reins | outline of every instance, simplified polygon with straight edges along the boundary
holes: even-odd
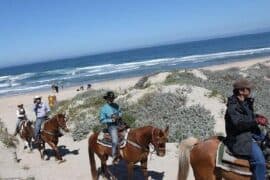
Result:
[[[128,143],[139,149],[143,150],[142,151],[150,153],[151,156],[154,152],[156,152],[155,144],[154,139],[154,130],[157,128],[153,128],[152,130],[151,137],[151,141],[153,141],[148,144],[152,144],[154,148],[153,147],[153,151],[150,151],[150,148],[148,147],[143,146],[135,142],[128,139],[127,138],[127,143]]]

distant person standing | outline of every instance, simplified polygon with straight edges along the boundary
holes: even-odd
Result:
[[[90,84],[87,85],[87,90],[91,89],[92,85]]]
[[[36,116],[35,129],[34,133],[35,139],[35,140],[37,143],[40,139],[40,132],[42,123],[48,118],[48,114],[50,111],[50,109],[47,104],[43,103],[41,100],[42,97],[40,96],[35,96],[34,101],[34,106],[33,111],[34,111]]]
[[[26,113],[22,103],[19,103],[17,106],[18,108],[16,112],[17,119],[15,133],[14,131],[14,136],[16,136],[18,134],[19,130],[19,128],[20,122],[27,119]]]
[[[55,85],[55,92],[58,93],[59,92],[59,88],[58,85]]]

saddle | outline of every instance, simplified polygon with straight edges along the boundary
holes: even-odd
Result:
[[[235,173],[243,175],[250,176],[252,175],[252,172],[250,170],[250,165],[248,160],[234,156],[223,142],[220,142],[220,143],[217,150],[216,161],[216,167],[218,167],[226,171],[230,171]]]
[[[105,129],[104,129],[98,134],[97,143],[101,144],[102,145],[108,147],[112,147],[112,139],[109,133],[107,128]],[[118,142],[119,142],[118,144],[120,148],[121,148],[125,147],[127,140],[128,134],[130,129],[127,129],[120,126],[120,128],[118,128]]]

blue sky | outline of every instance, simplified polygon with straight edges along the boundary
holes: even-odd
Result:
[[[270,0],[262,0],[258,1],[250,0],[228,0],[224,1],[210,0],[169,1],[147,0],[138,0],[134,1],[126,0],[109,1],[105,0],[48,0],[44,1],[32,0],[0,0],[0,67],[48,60],[89,54],[148,46],[215,37],[245,33],[252,33],[270,30],[269,12],[270,4]]]

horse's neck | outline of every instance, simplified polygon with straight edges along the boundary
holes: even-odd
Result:
[[[58,124],[54,119],[54,118],[47,120],[44,125],[44,129],[48,130],[46,129],[48,129],[56,131],[58,130]]]
[[[134,131],[136,131],[135,134],[135,138],[138,144],[139,143],[141,145],[148,147],[148,146],[151,142],[152,136],[152,131],[153,127],[149,126],[141,128],[140,128],[136,130]]]

